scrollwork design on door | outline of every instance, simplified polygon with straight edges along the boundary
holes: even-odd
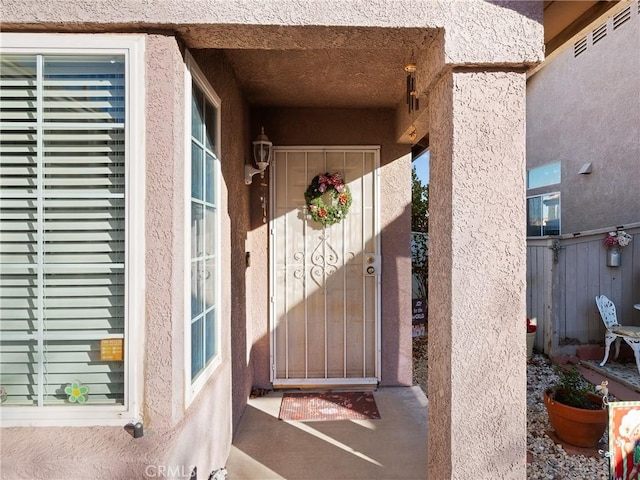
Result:
[[[296,279],[304,281],[305,272],[304,271],[304,252],[296,252],[293,254],[293,258],[299,266],[293,271],[293,275]]]
[[[311,278],[319,287],[324,288],[326,279],[337,271],[340,261],[339,255],[333,247],[328,241],[328,236],[322,235],[318,237],[319,241],[312,253],[310,258],[311,262],[310,275]]]

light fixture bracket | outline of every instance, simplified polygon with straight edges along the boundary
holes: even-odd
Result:
[[[252,177],[256,174],[261,174],[261,177],[264,178],[264,170],[262,169],[256,168],[249,164],[245,164],[245,175],[244,179],[246,185],[250,185],[252,182]]]

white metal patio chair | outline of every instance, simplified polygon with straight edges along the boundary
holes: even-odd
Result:
[[[618,323],[615,306],[613,302],[604,295],[602,295],[595,298],[601,317],[607,330],[605,336],[605,354],[600,366],[604,366],[608,358],[611,344],[615,341],[615,347],[616,347],[614,359],[619,356],[620,340],[622,339],[631,347],[634,353],[639,374],[640,372],[640,327],[636,326],[623,326]]]

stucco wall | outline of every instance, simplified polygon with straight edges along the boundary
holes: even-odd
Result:
[[[53,2],[38,0],[0,0],[0,9],[3,13],[3,27],[12,29],[17,26],[39,29],[54,27],[65,30],[113,28],[178,28],[191,47],[206,48],[273,48],[272,42],[285,39],[278,48],[293,46],[287,35],[282,36],[281,26],[307,26],[311,25],[410,28],[445,28],[447,60],[452,64],[472,63],[508,63],[537,62],[543,59],[541,2],[491,1],[477,0],[460,2],[424,0],[408,2],[382,0],[248,0],[241,2],[232,2],[225,0],[197,0],[186,2],[171,0],[132,1],[100,0],[57,0]],[[253,25],[274,26],[268,32],[255,30],[253,34],[233,29],[234,25]],[[319,42],[336,41],[326,36],[317,38]]]
[[[524,138],[525,80],[523,73],[467,71],[444,74],[430,97],[432,127],[429,259],[429,427],[428,472],[436,478],[524,478],[526,473],[525,454],[526,441],[525,280]]]
[[[527,86],[527,169],[557,161],[562,163],[562,184],[533,190],[528,194],[561,191],[561,217],[562,233],[572,233],[627,224],[640,221],[640,195],[638,189],[640,178],[640,80],[640,16],[635,5],[624,2],[625,6],[631,6],[631,19],[613,31],[611,18],[607,22],[607,36],[593,45],[592,29],[587,31],[587,50],[574,58],[573,44],[529,79]],[[592,173],[588,175],[578,174],[580,168],[587,163],[592,163]]]
[[[185,177],[191,177],[184,167],[185,127],[184,64],[177,40],[173,37],[149,37],[158,43],[157,51],[148,51],[147,137],[148,149],[147,176],[147,220],[148,236],[157,247],[148,251],[147,352],[147,379],[145,387],[145,407],[156,414],[149,419],[150,434],[153,435],[154,423],[158,423],[174,442],[167,442],[167,453],[157,461],[169,465],[196,465],[201,472],[209,472],[224,465],[231,440],[232,405],[231,400],[231,289],[223,287],[219,317],[221,364],[190,405],[184,405],[184,387],[191,381],[184,376],[184,272],[190,270],[184,259],[184,217],[190,214],[185,209]],[[231,271],[230,221],[228,215],[221,214],[221,268],[224,277]],[[227,212],[229,203],[224,173],[220,185],[220,212]],[[166,353],[170,351],[176,351],[167,362]],[[210,435],[211,429],[217,431],[217,438]],[[165,321],[156,323],[159,317]]]
[[[256,132],[262,124],[271,141],[277,146],[326,145],[381,145],[380,219],[381,223],[382,281],[382,361],[381,384],[386,385],[410,385],[412,364],[411,337],[411,273],[410,240],[411,189],[410,184],[410,146],[395,144],[395,115],[393,110],[381,109],[346,109],[272,108],[253,111],[252,118]],[[268,292],[266,283],[258,294],[254,308],[254,338],[268,338]],[[269,385],[268,363],[264,365],[264,358],[269,359],[268,341],[254,346],[254,357],[261,360],[261,365],[256,365],[256,382],[261,385]],[[259,262],[252,262],[252,277],[268,278],[268,263],[261,263],[269,258],[263,249]],[[259,227],[254,231],[256,248],[268,245],[268,229]],[[261,216],[254,219],[254,225],[262,225],[260,205],[254,205],[254,211]]]
[[[202,474],[225,465],[231,440],[231,371],[230,342],[231,288],[224,288],[221,316],[222,363],[190,406],[186,409],[184,396],[184,324],[184,284],[185,206],[184,185],[186,172],[184,166],[185,131],[184,62],[178,43],[173,36],[149,35],[146,39],[146,201],[145,207],[146,275],[145,289],[133,285],[132,295],[145,295],[146,310],[144,355],[143,438],[135,439],[121,427],[59,428],[8,428],[2,430],[2,477],[9,479],[105,478],[122,479],[158,477],[158,471],[171,468],[176,478],[187,478],[195,465]],[[228,215],[223,215],[222,228],[223,272],[231,272],[230,220]],[[224,194],[221,209],[228,212],[229,202]],[[241,167],[224,169],[237,177]]]
[[[433,240],[441,257],[432,257],[441,274],[440,288],[429,295],[441,322],[432,336],[442,351],[429,362],[434,372],[431,391],[429,426],[430,476],[434,478],[524,478],[525,429],[524,362],[516,363],[525,349],[521,320],[524,316],[524,239],[519,237],[524,219],[523,177],[516,175],[507,161],[524,162],[520,154],[524,91],[518,80],[496,72],[491,76],[443,83],[430,100],[432,140],[439,149],[434,176],[446,186],[439,189],[439,209],[431,224],[456,235]],[[222,0],[159,0],[122,2],[114,0],[0,0],[4,30],[116,31],[176,30],[189,46],[208,48],[315,48],[338,40],[319,34],[300,44],[291,42],[291,32],[281,26],[295,26],[298,35],[311,25],[440,29],[443,34],[439,58],[450,65],[518,66],[542,60],[542,2],[506,2],[490,1],[456,2],[421,0],[411,3],[382,0],[329,1],[282,0],[237,2]],[[164,356],[158,351],[148,357],[150,371],[161,376],[150,379],[148,395],[158,395],[148,406],[150,428],[144,438],[135,441],[120,429],[48,429],[42,432],[10,431],[13,457],[38,462],[35,451],[46,449],[61,462],[38,467],[39,477],[60,475],[62,467],[77,469],[70,477],[97,478],[141,478],[140,463],[204,458],[213,468],[229,447],[231,427],[231,373],[229,343],[223,343],[223,364],[184,416],[176,384],[183,375],[175,361],[180,355],[181,326],[168,323],[182,293],[177,287],[175,256],[185,242],[170,229],[180,214],[172,182],[184,174],[169,158],[178,162],[176,140],[182,126],[179,108],[180,81],[176,45],[159,38],[153,66],[158,85],[150,85],[149,108],[159,132],[148,131],[156,167],[167,171],[150,171],[150,200],[158,203],[148,222],[150,246],[161,256],[151,293],[172,299],[148,297],[149,314],[160,313],[146,349],[177,343]],[[393,111],[322,111],[274,109],[255,113],[255,121],[264,124],[271,139],[278,145],[359,144],[382,145],[382,191],[387,203],[382,209],[383,289],[383,358],[400,358],[383,366],[382,379],[385,384],[411,383],[410,243],[410,167],[407,146],[395,145]],[[245,281],[252,299],[246,306],[253,332],[234,332],[234,341],[249,347],[257,381],[268,383],[268,349],[267,230],[256,217],[257,192],[253,186],[249,243],[254,261]],[[242,301],[224,293],[222,338],[231,338],[229,315],[241,311]],[[229,259],[223,268],[236,268],[238,245],[223,245],[223,256]],[[434,83],[452,73],[438,64],[430,78]],[[228,218],[223,223],[222,238],[231,238],[235,227]],[[503,222],[505,236],[495,241],[495,226]],[[477,231],[467,227],[484,218],[490,221]],[[29,433],[42,448],[30,451]],[[230,175],[225,193],[237,192]],[[223,211],[232,211],[234,199],[228,197]],[[245,352],[234,351],[234,369]],[[244,386],[238,385],[233,397],[238,399]],[[496,174],[505,188],[496,190]],[[6,435],[3,431],[3,461],[5,456]],[[242,24],[264,27],[244,30]],[[500,295],[482,296],[489,289]],[[510,113],[494,118],[493,111]],[[198,466],[201,476],[209,469]],[[488,389],[497,385],[499,395]],[[477,202],[488,197],[493,203]],[[496,405],[496,397],[507,401]]]
[[[252,384],[249,356],[253,340],[251,328],[247,321],[247,310],[251,300],[246,291],[251,289],[245,260],[246,242],[250,230],[249,219],[250,188],[244,184],[244,164],[251,156],[251,141],[249,129],[249,108],[236,82],[234,71],[221,50],[192,50],[191,53],[221,100],[221,156],[222,178],[225,188],[222,210],[224,221],[228,228],[223,229],[222,242],[228,246],[223,258],[226,263],[225,273],[222,281],[223,291],[230,303],[232,380],[233,422],[237,424],[244,409]]]

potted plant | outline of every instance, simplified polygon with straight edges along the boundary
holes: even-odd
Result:
[[[536,335],[537,325],[532,323],[528,317],[526,320],[527,324],[527,359],[531,359],[533,354],[533,348],[535,343],[535,339]]]
[[[605,381],[598,388],[584,379],[575,366],[568,370],[557,368],[560,381],[556,386],[546,389],[544,393],[544,402],[553,428],[560,439],[572,445],[583,447],[595,447],[608,426],[608,412],[606,406],[606,399],[608,394]]]

